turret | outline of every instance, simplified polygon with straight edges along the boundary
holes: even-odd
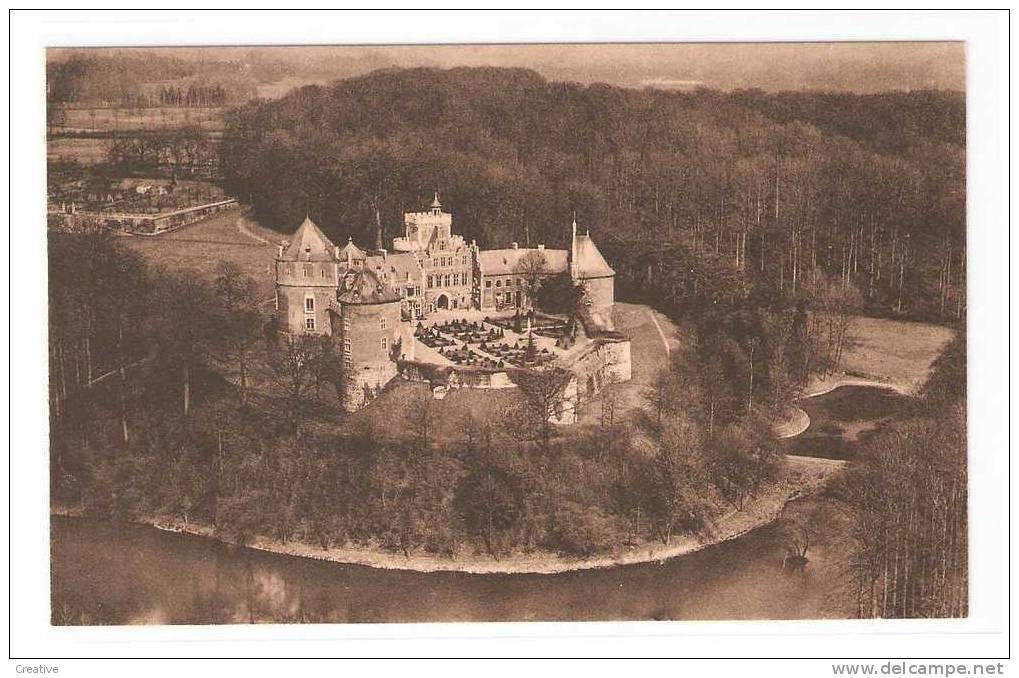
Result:
[[[396,361],[400,356],[404,337],[401,324],[401,297],[370,269],[363,268],[344,272],[336,291],[336,303],[330,314],[333,337],[343,364],[342,397],[344,408],[353,411],[365,406],[396,374]]]
[[[306,218],[299,227],[290,242],[284,241],[278,247],[275,265],[275,286],[277,315],[282,332],[292,335],[304,333],[328,334],[330,330],[327,309],[333,298],[336,282],[335,247],[312,220]]]

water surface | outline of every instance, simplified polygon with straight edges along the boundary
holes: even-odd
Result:
[[[839,583],[830,573],[831,559],[839,556],[841,547],[820,534],[813,536],[806,572],[792,574],[781,569],[788,541],[780,525],[768,525],[731,541],[664,562],[553,574],[478,575],[446,572],[428,573],[376,569],[260,552],[196,536],[165,532],[150,527],[97,520],[53,517],[51,529],[51,576],[54,624],[317,622],[479,621],[790,619],[819,618],[838,615]],[[790,452],[847,459],[866,431],[898,414],[906,399],[876,387],[847,386],[801,403],[811,416],[811,426],[802,436],[788,441]],[[821,500],[810,499],[787,506],[788,515],[813,514]]]

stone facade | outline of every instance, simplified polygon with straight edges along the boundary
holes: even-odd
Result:
[[[396,374],[396,365],[402,354],[406,337],[402,327],[399,296],[386,287],[369,270],[346,274],[349,281],[342,281],[337,303],[330,311],[331,332],[342,363],[343,406],[350,411],[359,409],[369,402]],[[360,286],[381,289],[379,293],[358,297],[347,292]]]
[[[422,212],[409,212],[404,215],[404,236],[395,238],[392,246],[396,253],[413,255],[421,268],[422,308],[423,313],[446,309],[467,309],[471,307],[472,298],[475,247],[468,245],[462,236],[452,234],[452,214],[442,211],[441,203],[436,193],[429,210]]]

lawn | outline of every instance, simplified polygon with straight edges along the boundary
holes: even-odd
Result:
[[[910,391],[925,382],[931,365],[954,334],[954,330],[938,325],[864,317],[856,317],[850,328],[850,344],[843,358],[842,367],[847,375],[882,381],[900,386]]]
[[[256,281],[261,295],[268,301],[273,295],[273,281],[272,268],[276,252],[274,243],[281,239],[280,235],[246,220],[242,209],[233,209],[179,230],[155,236],[124,236],[121,241],[125,246],[142,254],[151,264],[171,269],[194,268],[212,277],[220,260],[232,262]],[[242,232],[238,225],[239,220],[248,233]],[[261,243],[256,237],[267,241]]]
[[[686,332],[662,314],[644,305],[616,302],[613,311],[613,318],[616,329],[626,335],[631,340],[631,381],[609,387],[617,391],[619,398],[616,413],[617,418],[643,405],[646,389],[656,376],[668,363],[670,353],[665,350],[667,341],[671,354],[688,351],[692,343]],[[600,400],[596,398],[581,409],[581,422],[588,424],[598,423],[600,416]]]

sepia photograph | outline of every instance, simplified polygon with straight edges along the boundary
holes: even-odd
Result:
[[[47,450],[48,487],[30,488],[48,503],[48,607],[53,628],[452,622],[615,622],[967,620],[973,612],[967,326],[970,257],[968,43],[963,39],[470,42],[196,43],[170,31],[158,46],[122,42],[46,45],[40,95],[45,97],[45,303]]]

